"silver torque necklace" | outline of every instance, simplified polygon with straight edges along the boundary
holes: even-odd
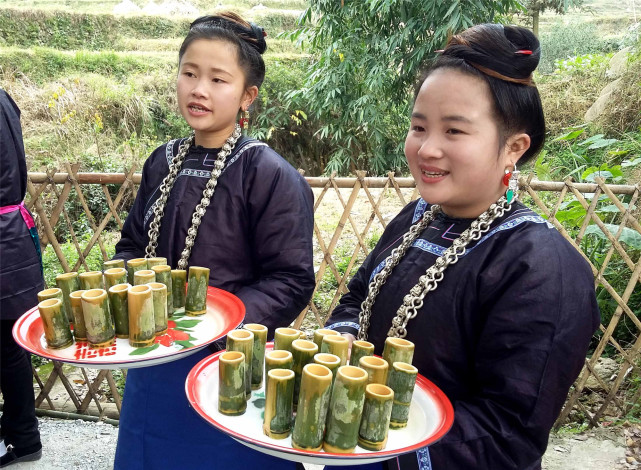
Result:
[[[508,202],[506,196],[502,196],[475,220],[471,224],[433,264],[403,298],[403,303],[398,309],[386,336],[404,338],[407,334],[407,325],[410,320],[416,317],[418,310],[422,308],[424,297],[430,292],[435,290],[444,277],[444,272],[448,266],[455,264],[462,255],[466,252],[466,248],[469,243],[478,239],[489,230],[493,221],[511,209],[513,199]],[[440,205],[432,205],[430,210],[425,212],[420,220],[411,226],[403,236],[401,244],[393,250],[384,262],[384,268],[374,276],[368,287],[368,295],[361,305],[361,311],[359,315],[360,328],[358,334],[358,340],[366,340],[373,306],[377,296],[394,268],[398,264],[412,244],[434,219],[441,210]]]
[[[225,165],[226,160],[233,150],[241,134],[241,127],[237,123],[231,135],[226,141],[219,152],[214,163],[214,168],[211,172],[211,176],[206,185],[200,202],[196,207],[192,216],[192,223],[188,230],[184,248],[177,266],[181,269],[186,269],[193,245],[195,241],[200,223],[211,201],[220,175]],[[146,251],[145,258],[155,257],[160,227],[169,195],[183,164],[185,158],[195,139],[194,132],[181,144],[178,154],[174,157],[169,167],[169,171],[160,186],[160,194],[154,209],[154,218],[148,231],[149,241]]]

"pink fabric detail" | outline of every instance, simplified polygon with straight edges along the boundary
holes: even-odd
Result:
[[[0,207],[0,215],[1,215],[13,212],[17,210],[20,210],[23,219],[29,230],[35,226],[34,220],[31,215],[25,206],[24,201],[17,205],[11,205]]]

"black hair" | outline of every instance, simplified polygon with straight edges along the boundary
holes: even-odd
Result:
[[[179,52],[179,64],[190,43],[198,39],[223,40],[233,44],[237,47],[239,64],[245,73],[245,80],[246,86],[255,86],[259,88],[262,84],[265,76],[265,66],[262,55],[267,48],[265,40],[266,34],[262,28],[252,23],[249,23],[233,12],[223,12],[216,15],[208,15],[197,18],[190,26],[190,30],[181,45]]]
[[[516,26],[505,26],[497,24],[481,24],[470,28],[451,38],[445,48],[434,62],[422,75],[415,89],[415,99],[425,79],[434,71],[441,68],[451,68],[482,79],[488,84],[493,100],[494,113],[503,146],[508,136],[523,131],[530,136],[531,142],[530,147],[519,160],[519,165],[529,161],[541,151],[545,138],[545,120],[539,93],[532,79],[532,74],[540,60],[540,44],[535,35],[528,29]]]

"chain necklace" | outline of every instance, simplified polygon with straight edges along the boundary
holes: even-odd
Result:
[[[240,125],[236,124],[234,130],[220,150],[214,163],[214,168],[211,172],[211,176],[206,185],[200,202],[196,207],[192,216],[192,224],[188,230],[184,248],[177,266],[181,269],[185,269],[193,247],[201,220],[205,213],[213,195],[220,175],[224,167],[227,158],[233,150],[237,141],[241,135]],[[169,171],[160,186],[160,194],[154,209],[154,218],[150,225],[149,234],[149,243],[146,249],[145,258],[154,257],[158,243],[159,232],[165,207],[171,190],[180,171],[186,156],[195,139],[195,133],[193,132],[181,145],[179,151],[170,164]]]
[[[422,308],[424,297],[430,292],[436,289],[444,277],[443,273],[449,265],[455,264],[462,255],[466,252],[466,248],[469,243],[478,239],[489,230],[492,222],[510,210],[513,203],[503,196],[475,220],[471,224],[433,264],[403,298],[403,303],[398,309],[387,336],[404,338],[407,333],[407,325],[410,320],[416,317],[418,310]],[[432,205],[430,210],[425,212],[422,218],[404,234],[401,244],[391,252],[384,262],[384,268],[374,276],[368,287],[368,295],[361,305],[361,311],[359,315],[360,328],[358,334],[358,340],[366,340],[370,323],[371,311],[377,296],[393,269],[398,264],[412,244],[434,219],[441,210],[440,205]]]

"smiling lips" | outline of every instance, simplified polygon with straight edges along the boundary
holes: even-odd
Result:
[[[422,175],[424,179],[430,180],[434,180],[442,178],[449,174],[449,172],[435,167],[424,167],[420,169]]]
[[[201,114],[210,112],[211,110],[204,106],[197,103],[189,103],[187,107],[188,107],[189,111],[196,114]]]

